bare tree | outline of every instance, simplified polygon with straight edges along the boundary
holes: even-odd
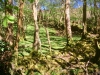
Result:
[[[70,0],[66,0],[65,5],[65,20],[66,30],[67,40],[67,44],[69,44],[69,43],[72,39],[72,34],[70,22]]]
[[[35,0],[32,5],[33,14],[34,20],[34,28],[35,28],[34,32],[34,36],[33,49],[37,51],[37,49],[38,51],[41,45],[40,39],[39,36],[39,28],[37,20],[38,12],[38,8],[37,10],[39,0]]]

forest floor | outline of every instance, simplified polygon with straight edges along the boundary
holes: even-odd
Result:
[[[48,41],[46,34],[46,31],[44,27],[41,26],[40,29],[41,48],[38,52],[32,50],[33,39],[33,35],[34,31],[33,32],[33,27],[34,26],[30,25],[27,27],[26,34],[26,40],[21,40],[19,46],[19,52],[17,62],[18,65],[14,67],[14,70],[10,70],[11,75],[87,75],[84,73],[89,73],[89,75],[93,75],[94,71],[99,69],[99,64],[93,63],[92,64],[91,60],[95,55],[95,50],[96,50],[94,41],[93,39],[81,40],[81,35],[77,34],[73,35],[73,42],[68,46],[66,46],[66,36],[61,35],[64,33],[59,33],[61,32],[53,28],[47,28],[49,32],[51,46],[51,50],[52,50],[50,53]],[[11,63],[15,65],[15,64],[13,59]]]
[[[52,51],[59,50],[63,49],[66,45],[66,36],[62,36],[63,33],[61,33],[53,28],[47,28],[47,29],[49,32],[51,47]],[[29,50],[32,50],[33,38],[34,31],[33,30],[33,26],[29,26],[28,28],[27,26],[26,34],[26,38],[25,36],[26,40],[25,42],[25,40],[21,40],[20,42],[20,46],[19,51],[23,51],[23,47],[25,49],[24,52],[26,51],[26,54],[28,50],[28,52],[32,52]],[[38,51],[42,53],[49,52],[50,52],[49,47],[48,40],[46,35],[46,31],[44,27],[40,27],[40,34],[41,46],[41,50]],[[77,34],[79,35],[73,35],[73,40],[75,40],[76,41],[81,39],[81,35]],[[23,54],[24,56],[24,53]]]
[[[21,73],[25,73],[25,75],[69,75],[81,75],[86,72],[89,72],[89,75],[92,75],[96,67],[97,69],[98,67],[98,65],[90,62],[91,59],[95,54],[94,42],[88,40],[80,41],[81,37],[81,35],[74,35],[73,38],[73,42],[70,46],[66,46],[66,37],[64,36],[58,36],[59,32],[56,30],[52,28],[47,28],[49,32],[50,38],[51,48],[52,52],[50,52],[49,47],[48,41],[47,39],[46,32],[44,27],[40,27],[40,37],[42,45],[41,46],[41,50],[39,50],[37,54],[37,52],[30,53],[32,52],[33,34],[33,26],[28,26],[27,28],[26,37],[26,41],[22,40],[20,43],[19,52],[19,58],[18,65],[18,69],[23,68],[23,72],[21,69]]]

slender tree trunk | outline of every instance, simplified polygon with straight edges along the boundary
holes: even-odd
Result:
[[[83,3],[83,28],[82,39],[86,39],[87,28],[86,19],[86,14],[87,2],[86,1],[88,0],[84,0]]]
[[[51,54],[51,46],[50,39],[49,32],[47,28],[47,26],[45,26],[46,35],[48,40],[48,43],[50,52]]]
[[[48,42],[50,52],[50,54],[52,50],[51,49],[50,37],[49,32],[47,28],[48,27],[47,22],[48,21],[43,21],[43,24],[45,29]],[[41,19],[44,19],[44,14],[43,12],[42,15],[43,18]],[[49,20],[49,18],[46,19]],[[47,14],[46,15],[47,17]]]
[[[16,38],[14,46],[15,54],[16,58],[15,59],[15,64],[17,67],[18,54],[18,49],[21,35],[23,34],[23,12],[24,4],[24,0],[19,0],[19,11],[17,12],[17,16],[18,22],[16,23],[18,23],[17,27]]]
[[[19,0],[20,5],[19,6],[18,20],[18,28],[20,36],[19,38],[22,37],[23,39],[23,33],[24,29],[23,24],[23,20],[24,12],[23,14],[24,4],[24,0]]]
[[[70,22],[70,0],[66,0],[65,5],[65,23],[66,29],[67,41],[67,46],[69,43],[72,39],[72,34]]]
[[[33,2],[32,7],[34,20],[34,28],[35,28],[34,32],[34,36],[33,49],[37,51],[38,51],[41,46],[41,42],[39,36],[39,28],[38,24],[37,19],[38,12],[37,7],[39,0],[35,0],[35,2]]]
[[[24,0],[19,0],[19,10],[17,14],[18,14],[17,19],[18,17],[18,23],[16,35],[15,48],[14,48],[18,53],[18,46],[20,39],[21,36],[23,36],[23,12],[24,4]]]

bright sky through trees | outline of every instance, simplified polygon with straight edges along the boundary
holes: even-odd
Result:
[[[74,5],[74,6],[72,7],[77,8],[83,5],[83,2],[80,0],[78,0]]]
[[[81,7],[83,4],[84,3],[80,0],[76,0],[73,6],[75,8]],[[60,5],[61,1],[54,0],[46,0],[46,3],[50,3],[51,1],[52,4],[56,4],[56,1],[57,1]],[[44,10],[48,8],[47,6],[46,8],[46,6],[42,4],[41,9]]]

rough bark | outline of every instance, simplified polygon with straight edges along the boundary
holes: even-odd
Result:
[[[18,3],[20,3],[19,7],[18,20],[18,28],[20,36],[21,37],[23,37],[23,29],[24,31],[23,24],[23,19],[24,13],[23,12],[24,4],[24,0],[19,0],[20,2]]]
[[[65,5],[65,22],[66,30],[67,40],[67,44],[69,44],[69,43],[72,39],[72,34],[70,22],[70,0],[66,0]]]
[[[18,22],[16,35],[16,39],[14,49],[18,54],[18,47],[21,35],[23,35],[23,12],[24,4],[24,0],[19,0],[19,11],[17,13],[18,17],[17,15]]]
[[[32,7],[33,12],[34,24],[34,29],[35,27],[34,32],[34,36],[33,49],[37,51],[38,51],[41,46],[41,42],[39,36],[39,28],[37,20],[38,12],[37,7],[39,0],[35,0],[35,2],[33,2]]]

